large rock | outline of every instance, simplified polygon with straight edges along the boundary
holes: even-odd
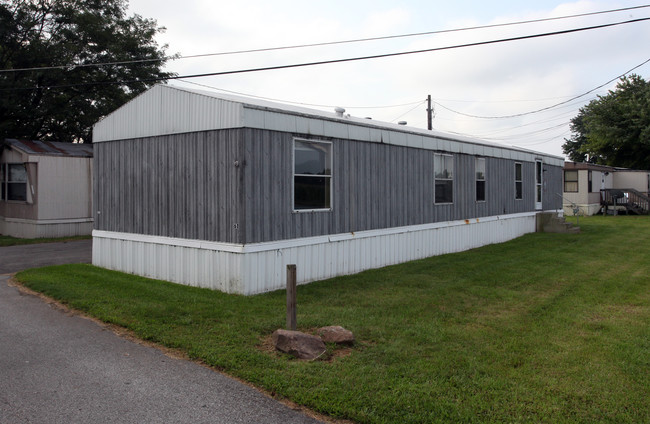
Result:
[[[317,329],[317,333],[325,343],[334,343],[339,344],[350,345],[354,344],[355,340],[354,334],[350,331],[340,326],[328,326]]]
[[[323,354],[326,350],[326,346],[320,337],[315,336],[296,331],[278,329],[273,333],[272,337],[275,348],[282,352],[290,354],[300,359],[314,360]]]

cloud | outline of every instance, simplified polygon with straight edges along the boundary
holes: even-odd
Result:
[[[427,123],[423,104],[409,112],[416,105],[379,109],[355,109],[351,106],[377,106],[421,102],[430,94],[441,104],[464,113],[489,116],[520,113],[551,105],[600,85],[646,59],[643,47],[650,42],[650,25],[639,23],[586,32],[460,49],[364,61],[199,79],[194,81],[221,88],[276,99],[316,104],[345,106],[352,114],[388,121],[403,119],[423,128]],[[191,54],[302,44],[491,24],[569,15],[629,6],[626,2],[585,1],[536,3],[523,5],[506,2],[453,2],[438,4],[415,0],[396,3],[385,0],[350,2],[259,1],[217,2],[206,0],[187,0],[180,4],[143,0],[134,0],[130,8],[146,17],[152,17],[169,29],[159,40],[170,45],[170,51]],[[182,60],[170,63],[169,68],[181,75],[334,59],[430,48],[553,31],[647,16],[647,9],[628,12],[516,26],[360,43]],[[437,106],[434,124],[439,129],[477,135],[488,135],[508,143],[524,145],[558,155],[569,126],[556,127],[574,116],[582,103],[577,102],[549,112],[509,119],[477,119],[459,115]],[[637,72],[648,76],[648,67]]]

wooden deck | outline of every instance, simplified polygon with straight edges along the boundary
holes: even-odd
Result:
[[[604,214],[618,214],[624,212],[626,214],[647,215],[650,211],[650,198],[647,193],[642,193],[634,189],[605,189],[600,191],[601,195],[601,204]]]

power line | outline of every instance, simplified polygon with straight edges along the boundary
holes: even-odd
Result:
[[[502,138],[512,137],[512,135],[501,135],[499,134],[507,133],[527,127],[549,124],[556,121],[561,121],[564,123],[570,123],[567,119],[576,115],[574,110],[569,110],[571,111],[563,112],[556,116],[545,119],[537,120],[518,125],[507,127],[503,127],[487,130],[480,135],[477,135],[478,138],[489,138],[491,137]]]
[[[426,102],[428,100],[424,100],[417,103],[414,107],[410,109],[406,112],[397,117],[390,121],[391,122],[397,121],[397,120],[406,115],[420,106]]]
[[[118,61],[90,64],[64,65],[44,67],[21,68],[11,69],[1,69],[0,73],[10,72],[44,70],[63,69],[103,66],[122,65],[137,63],[158,62],[162,60],[177,60],[195,58],[263,52],[335,45],[346,44],[422,36],[485,29],[528,24],[590,16],[647,8],[650,7],[650,5],[643,5],[593,12],[555,17],[487,25],[441,30],[385,36],[354,39],[307,44],[251,49],[191,55],[180,56],[176,55],[162,58],[148,59],[137,59],[125,61]]]
[[[510,42],[552,36],[568,34],[646,21],[650,20],[650,17],[642,18],[612,23],[590,26],[537,34],[485,41],[433,48],[356,57],[312,62],[306,62],[294,64],[241,69],[237,70],[205,73],[180,76],[163,77],[143,79],[127,81],[105,81],[51,86],[14,88],[2,89],[0,91],[10,91],[31,90],[48,88],[65,88],[95,85],[102,85],[121,84],[154,82],[166,80],[173,80],[185,78],[196,78],[214,76],[228,75],[276,70],[349,62],[392,57],[448,50],[460,48],[473,47],[506,42]]]
[[[559,138],[565,138],[563,137],[571,133],[568,130],[552,137],[541,140],[536,140],[532,142],[528,143],[522,143],[518,146],[528,147],[536,145],[544,144],[548,143],[552,141],[556,141]]]
[[[570,124],[570,121],[564,121],[564,122],[552,126],[518,134],[514,134],[506,136],[500,137],[480,137],[481,139],[497,141],[497,140],[502,141],[521,138],[527,136],[531,136],[537,134],[543,133],[552,130],[565,127]]]
[[[500,119],[518,117],[524,116],[541,112],[563,105],[587,95],[619,79],[649,62],[650,62],[650,58],[622,74],[602,84],[597,87],[579,95],[573,97],[567,100],[547,107],[527,112],[509,115],[497,116],[484,116],[468,114],[454,110],[436,102],[437,105],[453,113],[473,118],[484,119]]]

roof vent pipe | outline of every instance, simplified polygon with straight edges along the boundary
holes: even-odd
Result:
[[[342,117],[345,112],[345,109],[341,107],[335,107],[335,109],[334,109],[337,115],[337,116]]]
[[[407,121],[400,121],[399,120],[398,125],[402,125],[403,126],[407,125]]]

